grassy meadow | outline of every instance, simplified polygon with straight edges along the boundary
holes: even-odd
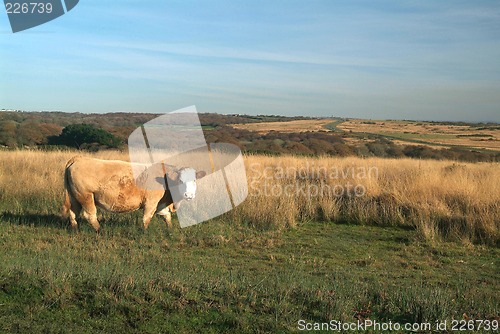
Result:
[[[277,121],[270,122],[248,123],[231,125],[235,128],[247,130],[254,132],[262,133],[266,133],[272,131],[284,132],[293,133],[298,133],[308,131],[324,131],[327,124],[331,123],[331,120],[327,119],[309,119],[305,120],[296,120],[276,122]]]
[[[387,120],[379,121],[355,120],[349,120],[339,125],[339,129],[347,132],[376,134],[393,139],[398,139],[405,142],[410,142],[425,143],[429,145],[450,146],[458,146],[496,151],[500,151],[500,129],[497,125],[471,124],[455,124],[409,121],[391,121]]]
[[[297,330],[297,320],[327,322],[333,319],[347,322],[366,319],[399,322],[432,322],[448,319],[500,319],[499,277],[500,171],[497,164],[401,159],[271,156],[245,155],[250,193],[246,201],[234,210],[214,220],[184,229],[167,229],[164,222],[156,216],[147,231],[142,230],[141,212],[126,214],[101,213],[102,231],[98,236],[82,218],[79,232],[70,231],[69,223],[59,217],[63,200],[63,167],[75,153],[67,151],[20,151],[0,151],[0,332],[66,333],[71,332],[183,333],[202,332],[284,332]],[[100,158],[128,160],[127,154],[116,151],[103,151],[92,155]]]

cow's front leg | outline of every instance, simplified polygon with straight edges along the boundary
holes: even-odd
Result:
[[[144,212],[143,219],[144,229],[147,229],[152,218],[156,210],[156,205],[149,205],[147,202],[144,208]]]
[[[163,216],[167,225],[167,226],[169,229],[172,228],[172,215],[170,211],[170,210],[166,209],[169,210],[163,214]]]
[[[175,212],[175,209],[173,204],[170,204],[162,209],[157,211],[157,214],[163,216],[164,219],[168,228],[172,228],[172,213]]]

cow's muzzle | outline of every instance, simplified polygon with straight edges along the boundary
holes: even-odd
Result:
[[[191,200],[195,198],[195,194],[189,193],[184,193],[184,198],[187,200]]]

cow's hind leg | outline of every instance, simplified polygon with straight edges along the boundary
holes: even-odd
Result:
[[[91,193],[83,196],[82,200],[80,202],[83,209],[83,215],[85,219],[87,219],[92,226],[95,230],[98,233],[100,229],[100,225],[97,218],[97,209],[95,205],[94,198],[93,194]]]
[[[82,209],[82,206],[76,200],[72,199],[71,202],[71,206],[68,213],[69,213],[70,222],[73,229],[77,229],[78,225],[76,219],[79,215]]]
[[[76,219],[80,213],[82,208],[79,202],[66,190],[65,193],[65,200],[62,214],[63,218],[65,217],[69,217],[71,225],[75,230],[78,226]]]

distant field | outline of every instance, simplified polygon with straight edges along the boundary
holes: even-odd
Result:
[[[267,133],[271,131],[283,132],[292,133],[298,133],[308,131],[325,131],[325,125],[333,121],[326,119],[308,119],[306,120],[298,120],[278,122],[263,122],[259,123],[237,124],[233,125],[234,128],[247,130],[256,132],[261,133]]]
[[[371,320],[407,323],[457,319],[500,320],[499,278],[500,170],[497,163],[468,163],[406,159],[315,157],[245,155],[250,194],[242,205],[219,218],[185,229],[167,229],[164,222],[155,216],[148,231],[143,231],[139,212],[128,214],[102,213],[103,232],[98,236],[82,218],[79,233],[71,233],[68,222],[60,219],[64,164],[76,152],[0,151],[0,327],[0,332],[28,333],[109,332],[148,333],[170,332],[183,333],[283,332],[296,330],[298,319],[317,322]],[[367,191],[361,196],[314,191],[320,187],[348,186],[361,185]],[[107,159],[128,159],[125,152],[103,151],[96,154],[80,153]],[[297,187],[311,192],[295,191]],[[292,193],[278,193],[287,189]]]
[[[440,145],[446,147],[455,146],[459,146],[500,151],[500,128],[491,126],[489,127],[465,125],[447,125],[438,123],[406,121],[378,121],[356,120],[348,120],[338,125],[338,128],[346,132],[359,133],[376,134],[405,142],[435,145]]]
[[[451,125],[428,122],[406,121],[392,121],[350,120],[315,119],[313,120],[301,120],[274,122],[239,124],[231,125],[235,128],[265,134],[271,131],[286,133],[299,133],[309,131],[315,132],[329,130],[339,133],[343,133],[343,139],[348,143],[355,145],[369,142],[374,140],[366,137],[370,135],[375,135],[379,138],[387,138],[401,145],[422,145],[434,148],[462,147],[466,149],[474,149],[500,151],[500,126],[466,125]]]

